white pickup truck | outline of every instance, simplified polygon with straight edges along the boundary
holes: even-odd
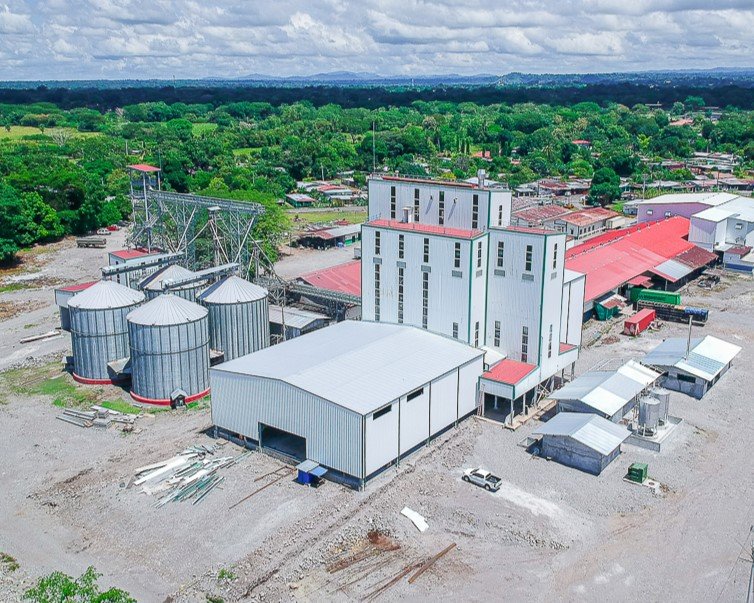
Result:
[[[490,491],[496,491],[500,489],[501,485],[501,479],[490,472],[479,467],[465,470],[462,478],[464,481],[473,483]]]

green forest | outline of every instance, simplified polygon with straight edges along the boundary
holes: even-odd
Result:
[[[334,103],[315,106],[309,101],[275,105],[266,102],[194,103],[143,102],[110,109],[64,108],[52,103],[0,104],[0,261],[10,263],[19,249],[82,233],[129,218],[127,165],[145,162],[162,167],[165,189],[264,203],[267,213],[257,226],[257,236],[273,241],[288,227],[287,216],[277,202],[303,178],[334,178],[340,172],[353,170],[358,183],[375,167],[404,174],[459,179],[474,175],[479,167],[513,186],[547,176],[593,178],[593,201],[606,203],[617,199],[619,177],[640,181],[651,168],[653,178],[680,178],[688,175],[661,171],[651,165],[662,159],[682,159],[697,151],[720,151],[741,155],[741,174],[754,167],[754,112],[730,107],[714,120],[701,97],[692,96],[661,109],[610,103],[579,102],[570,106],[532,103],[504,104],[416,100],[402,106],[348,109]],[[671,121],[682,115],[694,117],[693,125],[670,126]],[[591,148],[574,145],[572,140],[589,140]],[[473,156],[481,151],[489,153],[490,162]]]

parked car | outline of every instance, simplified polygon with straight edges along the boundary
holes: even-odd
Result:
[[[490,472],[479,467],[465,470],[462,480],[469,482],[484,488],[489,491],[496,491],[500,489],[501,485],[501,479]]]
[[[98,228],[96,232],[97,235],[109,235],[112,233],[106,228]]]
[[[113,225],[107,226],[107,230],[113,232],[120,230],[120,228],[118,225],[114,224]]]

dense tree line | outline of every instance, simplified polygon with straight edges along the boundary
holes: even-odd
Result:
[[[65,233],[83,233],[129,216],[127,165],[143,162],[161,166],[165,188],[262,203],[269,209],[256,234],[272,250],[276,239],[288,226],[277,202],[302,178],[330,178],[353,169],[361,182],[372,167],[404,174],[462,179],[484,167],[492,177],[516,186],[543,176],[594,178],[593,201],[604,204],[616,199],[620,177],[635,179],[689,177],[657,167],[661,159],[680,159],[702,150],[733,152],[744,157],[743,169],[754,165],[754,120],[750,111],[728,107],[718,121],[703,107],[710,99],[697,95],[684,96],[663,110],[641,104],[582,102],[574,104],[497,103],[418,100],[401,106],[347,107],[333,102],[319,106],[309,101],[279,104],[265,100],[217,103],[216,97],[201,98],[201,94],[175,102],[156,101],[118,104],[112,111],[82,106],[66,108],[51,102],[0,105],[0,259],[8,261],[18,248],[55,239]],[[670,125],[680,115],[693,115],[694,125]],[[394,92],[374,89],[375,100]],[[336,94],[350,94],[353,90],[341,89]]]
[[[125,105],[160,101],[171,104],[180,102],[219,105],[235,102],[268,102],[275,105],[306,101],[315,106],[337,104],[345,108],[365,108],[374,109],[386,106],[406,106],[418,101],[432,102],[437,101],[457,103],[472,102],[482,105],[505,103],[541,103],[557,105],[571,105],[584,102],[619,103],[630,106],[658,102],[668,105],[691,96],[702,97],[707,105],[754,109],[754,89],[741,85],[727,85],[714,87],[672,86],[626,83],[616,83],[573,86],[527,87],[469,86],[443,86],[423,87],[401,86],[279,86],[257,85],[217,86],[210,84],[203,86],[122,87],[117,89],[93,87],[83,88],[49,87],[43,85],[35,88],[0,88],[0,103],[23,104],[39,102],[49,102],[68,109],[83,107],[108,110]]]

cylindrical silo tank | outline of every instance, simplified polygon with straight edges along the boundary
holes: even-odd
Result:
[[[74,363],[74,378],[83,383],[109,383],[118,376],[110,374],[108,363],[130,356],[126,316],[145,300],[144,294],[112,281],[102,280],[71,297],[67,303],[70,319],[70,326]]]
[[[177,264],[173,264],[160,269],[143,279],[139,284],[139,288],[143,290],[148,300],[153,299],[163,293],[171,293],[190,301],[195,301],[197,295],[206,285],[205,281],[194,282],[181,287],[171,289],[167,291],[162,290],[164,282],[169,280],[176,281],[187,278],[194,277],[196,273]]]
[[[187,403],[202,397],[209,392],[209,339],[207,311],[204,307],[172,294],[166,294],[156,297],[127,315],[131,358],[132,381],[131,396],[139,402],[165,405],[170,403],[173,392],[183,391]]]
[[[656,430],[659,422],[660,406],[660,401],[656,398],[649,396],[640,398],[639,403],[639,425],[645,429]]]
[[[670,391],[664,388],[659,387],[655,387],[650,390],[650,396],[657,398],[660,402],[659,417],[660,423],[667,423],[669,414]]]
[[[198,300],[209,311],[210,347],[223,352],[226,361],[248,354],[269,346],[270,335],[269,324],[268,291],[237,276],[228,276],[217,282],[200,294]]]

